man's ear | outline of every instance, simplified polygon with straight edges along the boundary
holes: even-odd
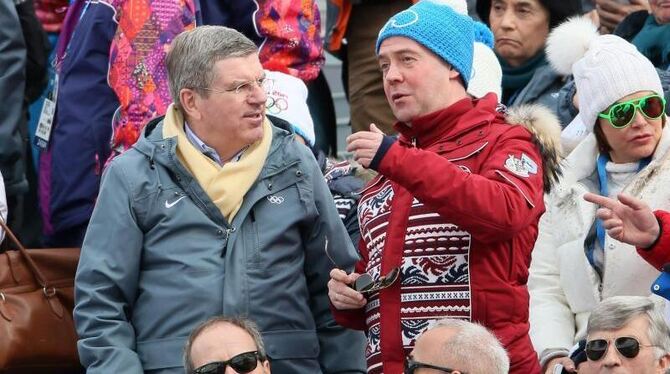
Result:
[[[266,359],[266,360],[262,362],[263,372],[267,374],[269,374],[271,373],[270,368],[270,363],[268,359]]]
[[[659,358],[658,362],[658,366],[659,372],[661,374],[670,372],[670,353],[665,354]]]
[[[201,99],[198,93],[192,89],[184,88],[180,90],[179,95],[180,104],[184,112],[184,115],[190,118],[198,119],[201,117],[199,107],[201,103]]]

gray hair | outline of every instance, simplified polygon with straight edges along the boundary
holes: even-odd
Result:
[[[188,31],[183,32],[174,39],[166,58],[166,65],[168,76],[170,94],[176,107],[182,109],[179,97],[180,91],[185,88],[192,89],[207,98],[209,93],[201,88],[209,88],[215,77],[214,66],[217,61],[235,57],[245,57],[258,51],[257,46],[248,38],[236,30],[221,26],[200,26]]]
[[[648,336],[651,344],[655,346],[655,351],[657,359],[670,352],[670,330],[664,319],[661,308],[658,304],[648,297],[638,296],[614,296],[606,299],[593,309],[588,320],[587,331],[587,336],[596,331],[606,331],[617,330],[623,327],[633,319],[639,316],[645,316],[649,323]]]
[[[227,324],[238,327],[247,332],[253,339],[257,350],[259,354],[261,361],[267,360],[267,356],[261,336],[257,326],[254,322],[246,318],[236,317],[216,316],[200,324],[191,332],[184,349],[184,364],[186,374],[192,373],[195,369],[191,355],[191,351],[193,343],[198,336],[210,327],[221,324]]]
[[[453,338],[443,343],[443,351],[448,353],[448,356],[457,361],[448,363],[452,369],[466,372],[469,374],[506,374],[509,372],[510,362],[506,351],[498,340],[491,332],[481,325],[463,320],[451,319],[442,319],[435,324],[431,329],[447,327],[458,331]]]

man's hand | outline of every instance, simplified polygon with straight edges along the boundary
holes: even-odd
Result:
[[[629,5],[616,0],[596,0],[596,8],[599,17],[601,29],[601,33],[611,33],[622,20],[630,13],[641,10],[649,10],[648,0],[629,0]]]
[[[569,357],[557,357],[550,360],[546,365],[544,372],[544,374],[553,374],[555,366],[559,364],[562,364],[565,370],[572,373],[577,373],[574,363]]]
[[[601,206],[596,215],[603,221],[603,226],[611,237],[619,241],[633,245],[642,248],[648,248],[655,242],[660,233],[660,226],[651,209],[642,201],[631,196],[623,194],[618,194],[618,201],[613,199],[590,193],[584,195],[585,200]]]
[[[357,132],[347,137],[347,146],[346,150],[353,153],[354,159],[364,167],[369,168],[371,162],[378,150],[382,142],[384,135],[382,131],[377,128],[375,124],[370,124],[370,131],[363,131]]]
[[[330,273],[331,278],[328,283],[328,295],[331,302],[335,308],[339,310],[356,309],[362,308],[367,302],[363,295],[347,285],[353,284],[360,274],[354,273],[348,274],[342,270],[338,269],[333,269]]]

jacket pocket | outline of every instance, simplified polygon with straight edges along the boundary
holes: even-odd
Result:
[[[138,342],[136,349],[144,370],[151,370],[173,368],[179,368],[183,367],[182,356],[184,347],[186,343],[187,337],[181,337],[177,338],[173,338],[150,340]]]
[[[263,340],[266,346],[267,355],[272,359],[276,360],[289,359],[316,359],[319,354],[319,344],[316,332],[312,330],[284,330],[280,331],[270,331],[262,333]]]

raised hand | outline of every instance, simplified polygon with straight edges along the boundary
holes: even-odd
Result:
[[[364,167],[369,168],[371,162],[378,150],[382,142],[384,135],[382,131],[377,128],[375,124],[370,124],[370,131],[359,131],[347,137],[347,146],[346,150],[353,153],[354,159]]]
[[[609,236],[619,241],[633,245],[642,248],[648,248],[655,242],[660,233],[660,226],[650,207],[642,201],[629,195],[623,194],[618,194],[618,201],[610,198],[591,193],[588,193],[583,196],[585,200],[601,206],[598,210],[596,214],[603,222],[603,226],[607,231]]]

